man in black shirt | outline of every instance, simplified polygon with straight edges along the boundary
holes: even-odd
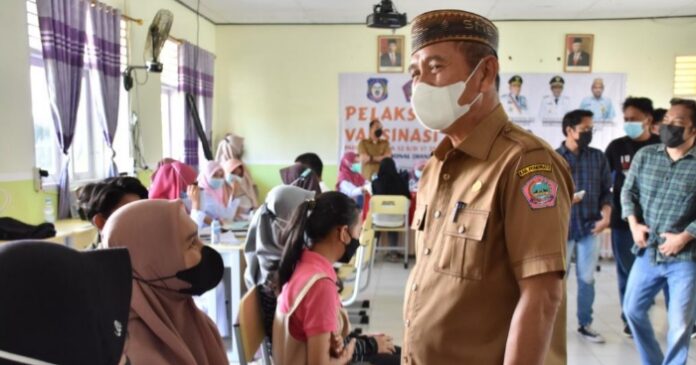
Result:
[[[634,244],[633,238],[627,222],[621,219],[621,192],[626,175],[630,167],[633,158],[637,151],[643,147],[652,144],[660,143],[660,137],[651,133],[653,121],[653,105],[650,99],[643,97],[630,97],[625,100],[623,107],[625,136],[612,141],[607,148],[605,153],[608,161],[613,180],[613,207],[611,216],[612,248],[616,263],[620,298],[622,307],[625,293],[627,279],[635,258],[631,250]],[[631,336],[630,329],[622,312],[622,318],[625,324],[624,331],[626,335]]]

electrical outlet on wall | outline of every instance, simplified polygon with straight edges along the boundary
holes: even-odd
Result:
[[[35,192],[39,192],[43,190],[42,187],[43,178],[48,176],[48,172],[37,167],[33,167],[32,169],[33,183]]]

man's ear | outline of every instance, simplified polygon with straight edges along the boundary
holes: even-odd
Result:
[[[483,58],[482,70],[483,78],[481,82],[481,92],[486,93],[492,89],[497,91],[496,88],[496,79],[498,75],[499,69],[499,63],[497,58],[493,56],[487,56]]]
[[[97,229],[101,231],[104,227],[106,220],[106,219],[101,213],[97,213],[92,219],[92,223],[97,227]]]

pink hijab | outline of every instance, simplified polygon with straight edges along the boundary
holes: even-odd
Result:
[[[224,173],[222,166],[218,163],[214,161],[208,161],[204,170],[200,174],[198,180],[198,186],[204,189],[205,194],[216,199],[225,207],[227,207],[233,194],[232,188],[228,184],[224,183],[221,189],[213,189],[210,185],[210,181],[216,172],[221,171]],[[224,174],[222,179],[224,180]]]
[[[338,181],[335,189],[340,190],[340,185],[342,181],[347,181],[351,183],[357,187],[364,185],[366,181],[360,173],[356,173],[352,171],[352,166],[355,162],[358,155],[354,152],[346,152],[343,157],[340,164],[339,169]]]
[[[252,208],[255,209],[259,206],[256,191],[254,188],[254,183],[249,172],[243,162],[237,159],[233,158],[221,163],[221,164],[226,174],[232,173],[235,170],[240,167],[243,169],[242,180],[240,184],[240,192],[235,196],[247,196],[250,200],[252,204]]]
[[[128,327],[129,339],[125,352],[133,364],[219,365],[228,364],[225,348],[215,325],[205,314],[196,307],[191,296],[154,287],[134,279]],[[188,230],[195,231],[195,223],[191,222],[191,226],[181,224],[181,215],[185,213],[183,205],[180,201],[154,200],[141,200],[127,205],[116,211],[109,219],[103,231],[104,241],[107,247],[124,247],[129,250],[134,276],[147,280],[170,276],[185,268],[181,236]],[[175,290],[188,287],[189,284],[176,278],[156,282],[161,286],[166,286]]]
[[[152,176],[152,183],[149,192],[149,199],[168,199],[166,200],[178,199],[181,197],[181,193],[186,191],[187,186],[195,183],[197,174],[195,170],[188,165],[178,161],[169,159],[165,159],[159,164],[157,169]]]

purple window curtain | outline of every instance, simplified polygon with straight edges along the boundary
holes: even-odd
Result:
[[[97,119],[102,129],[106,144],[112,152],[108,175],[112,177],[118,175],[118,170],[114,160],[115,154],[113,144],[118,122],[120,87],[120,59],[121,55],[120,40],[120,20],[121,14],[119,10],[100,5],[98,6],[90,7],[88,19],[92,27],[93,36],[88,39],[88,61],[90,82],[92,83],[93,97]]]
[[[190,43],[184,42],[179,49],[179,66],[178,75],[179,81],[178,90],[184,94],[189,93],[194,95],[206,135],[209,143],[212,139],[212,110],[214,62],[215,55]],[[188,105],[185,102],[184,150],[184,162],[192,166],[198,166],[199,147],[198,139]]]
[[[64,154],[64,163],[60,174],[58,204],[58,218],[70,218],[69,181],[69,157],[68,153],[74,137],[83,73],[86,33],[85,29],[88,4],[85,0],[37,0],[37,5],[42,44],[43,55],[53,122],[59,146]]]

